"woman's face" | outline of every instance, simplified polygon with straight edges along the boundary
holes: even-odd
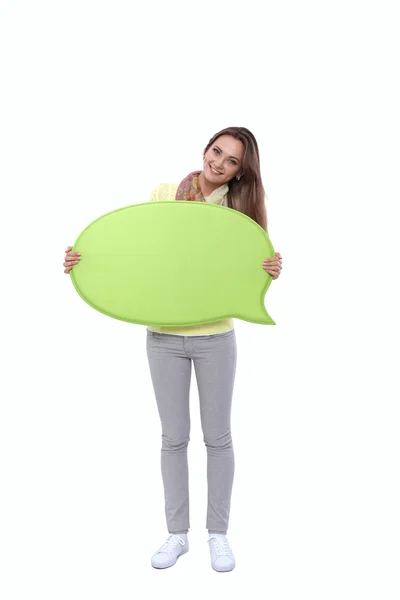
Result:
[[[204,157],[204,177],[212,184],[220,186],[229,182],[232,178],[241,173],[242,162],[244,153],[244,144],[230,135],[222,135],[216,139],[207,151]]]

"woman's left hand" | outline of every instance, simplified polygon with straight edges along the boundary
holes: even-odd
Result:
[[[271,275],[274,280],[278,278],[280,274],[282,267],[282,259],[281,254],[277,252],[274,257],[265,260],[263,264],[264,270]]]

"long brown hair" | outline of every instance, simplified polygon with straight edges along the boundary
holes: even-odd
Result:
[[[203,154],[205,154],[215,141],[222,135],[229,135],[243,143],[245,149],[242,163],[241,176],[239,182],[235,177],[228,183],[229,191],[227,195],[228,201],[228,206],[243,213],[251,218],[255,221],[267,232],[267,215],[265,201],[265,193],[261,177],[258,145],[254,136],[247,128],[241,127],[229,127],[220,131],[213,136],[206,147]]]

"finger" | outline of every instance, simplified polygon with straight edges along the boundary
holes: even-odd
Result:
[[[72,261],[74,262],[69,261],[68,263],[67,261],[63,263],[63,266],[66,268],[70,268],[70,269],[76,264],[78,264],[78,261]]]
[[[266,264],[281,264],[282,262],[282,260],[277,258],[272,258],[268,259],[265,259],[264,262]]]
[[[78,255],[69,254],[65,256],[65,261],[79,261],[81,257]]]
[[[270,262],[265,261],[263,264],[264,267],[269,267],[282,269],[282,265],[281,261],[268,261]]]
[[[278,278],[280,274],[280,272],[278,271],[273,271],[267,270],[269,271],[265,271],[270,274],[274,280]]]
[[[278,254],[274,255],[276,256],[269,257],[266,259],[264,260],[267,261],[282,261],[282,257]]]
[[[70,251],[71,249],[72,251],[72,246],[68,246],[66,250],[65,251],[66,253]]]
[[[69,256],[81,256],[81,253],[77,252],[70,252],[66,254]]]
[[[271,267],[267,267],[265,266],[263,267],[265,271],[272,275],[279,275],[280,273],[280,268],[276,267],[277,268]]]

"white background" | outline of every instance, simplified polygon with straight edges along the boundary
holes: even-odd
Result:
[[[46,599],[217,598],[222,594],[277,599],[399,599],[399,321],[398,270],[399,138],[399,25],[394,2],[258,2],[168,2],[0,1],[1,105],[1,333],[2,355],[0,434],[1,599]],[[62,268],[64,250],[92,220],[111,210],[148,199],[151,189],[161,181],[177,182],[192,170],[201,168],[202,149],[215,132],[230,124],[249,127],[259,140],[271,240],[284,259],[284,271],[266,294],[266,307],[278,325],[271,327],[235,321],[239,356],[232,424],[237,464],[229,536],[238,567],[224,576],[211,570],[206,539],[205,451],[200,428],[195,380],[192,389],[190,552],[165,572],[150,568],[150,556],[166,538],[159,456],[161,431],[145,354],[145,328],[107,318],[82,302]]]

